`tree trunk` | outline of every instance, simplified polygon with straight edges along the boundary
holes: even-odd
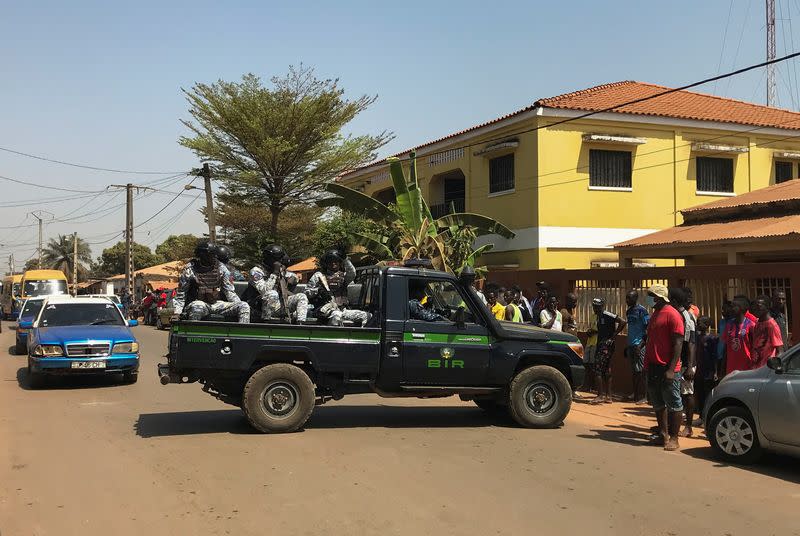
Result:
[[[278,229],[278,223],[280,214],[282,211],[282,207],[271,205],[270,208],[271,217],[270,230],[270,237],[272,240],[276,240]]]

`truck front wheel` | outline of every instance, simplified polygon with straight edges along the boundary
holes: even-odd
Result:
[[[266,366],[256,371],[248,380],[243,390],[242,409],[249,423],[262,433],[277,433],[292,432],[302,427],[311,415],[315,404],[315,395],[314,386],[310,378],[302,369],[290,364],[279,363]]]
[[[559,370],[547,365],[536,365],[520,371],[511,382],[509,392],[509,408],[512,418],[521,426],[533,428],[548,428],[556,426],[563,422],[570,410],[572,398],[570,385],[567,379]]]

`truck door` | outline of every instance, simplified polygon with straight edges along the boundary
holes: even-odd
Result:
[[[407,317],[404,327],[402,350],[404,384],[423,385],[475,386],[485,384],[491,356],[489,329],[481,323],[483,318],[476,313],[470,298],[462,293],[460,288],[450,280],[422,279],[408,278],[410,300],[415,291],[425,290],[424,304],[427,308],[437,310],[445,316],[451,316],[462,305],[465,309],[466,323],[460,326],[448,319],[428,321]]]

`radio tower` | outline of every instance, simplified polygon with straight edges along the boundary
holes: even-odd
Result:
[[[775,60],[776,54],[775,17],[775,0],[766,0],[766,30],[767,42],[766,51],[767,61]],[[766,93],[768,106],[773,106],[777,105],[776,84],[775,64],[771,64],[767,66],[767,89]]]

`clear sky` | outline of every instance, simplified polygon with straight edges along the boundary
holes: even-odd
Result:
[[[111,184],[157,182],[165,190],[178,191],[186,181],[165,178],[198,165],[193,155],[175,142],[184,130],[178,119],[188,117],[181,90],[199,81],[232,80],[250,71],[266,79],[302,62],[316,68],[320,77],[338,77],[349,95],[378,94],[378,102],[350,125],[355,134],[391,130],[397,137],[381,154],[389,154],[518,109],[540,98],[629,78],[674,87],[765,59],[764,0],[588,1],[406,1],[398,3],[352,0],[326,1],[130,2],[5,2],[0,25],[0,147],[114,169],[173,172],[160,175],[133,175],[77,169],[0,152],[0,175],[60,188],[94,191]],[[124,196],[106,195],[17,207],[9,206],[77,194],[0,182],[0,268],[5,269],[12,250],[19,264],[36,252],[36,227],[9,228],[36,223],[26,212],[41,208],[70,221],[47,224],[45,237],[76,232],[90,241],[95,256],[119,238],[124,227]],[[205,231],[192,191],[135,231],[135,240],[154,246],[171,233]],[[755,102],[764,102],[764,73],[759,71],[701,90]],[[790,25],[800,25],[800,1],[777,0],[778,54],[796,50]],[[783,65],[779,71],[780,105],[797,110],[800,96],[795,65]],[[158,192],[135,203],[135,222],[145,222],[175,196]]]

